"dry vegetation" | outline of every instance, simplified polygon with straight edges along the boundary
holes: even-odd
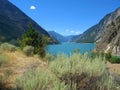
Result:
[[[11,51],[11,49],[8,50],[4,49],[0,54],[0,90],[46,90],[120,90],[119,83],[118,83],[115,81],[113,76],[111,76],[108,70],[104,60],[101,59],[101,57],[97,57],[93,59],[88,57],[88,55],[87,54],[81,55],[77,53],[74,53],[72,56],[68,57],[65,55],[59,55],[55,57],[50,55],[45,55],[47,56],[43,59],[40,59],[37,55],[29,56],[29,57],[25,55],[22,51],[17,48],[16,50]]]
[[[15,49],[15,51],[7,50],[4,49],[0,54],[0,90],[3,90],[3,88],[8,89],[6,88],[10,88],[10,90],[13,90],[11,89],[16,88],[16,78],[21,77],[26,72],[30,69],[35,70],[37,68],[45,68],[48,66],[44,63],[46,62],[41,61],[39,57],[37,56],[38,55],[29,57],[27,56],[19,50],[16,51]]]

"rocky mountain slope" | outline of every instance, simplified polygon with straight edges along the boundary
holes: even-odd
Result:
[[[7,0],[0,0],[0,36],[4,36],[5,37],[5,41],[11,41],[15,40],[20,37],[23,32],[28,29],[29,24],[32,24],[35,29],[41,34],[45,34],[47,36],[51,38],[51,44],[52,43],[56,43],[58,42],[54,39],[50,37],[50,35],[41,27],[34,21],[24,13],[18,8]]]
[[[107,53],[108,52],[110,52],[114,55],[120,56],[120,16],[116,17],[109,25],[108,24],[104,31],[101,38],[97,43],[96,48],[97,51],[103,51]],[[120,9],[119,12],[120,14]]]
[[[120,8],[117,9],[113,12],[108,14],[97,24],[93,26],[84,32],[82,35],[78,36],[76,40],[74,41],[78,42],[89,43],[93,43],[99,40],[100,40],[101,37],[109,24],[113,21],[115,21],[118,16],[120,16]]]

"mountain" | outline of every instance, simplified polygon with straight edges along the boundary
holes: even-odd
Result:
[[[54,31],[48,31],[49,34],[54,37],[60,42],[67,42],[67,39],[62,35]]]
[[[113,12],[108,14],[101,20],[100,21],[99,23],[93,26],[86,30],[83,34],[78,36],[76,40],[73,40],[76,42],[81,43],[79,42],[88,43],[93,43],[101,39],[102,36],[108,25],[113,21],[115,21],[115,20],[119,15],[120,17],[120,8],[119,8]]]
[[[110,52],[111,53],[113,54],[111,55],[115,55],[120,56],[120,16],[117,17],[105,28],[104,33],[103,33],[101,38],[96,44],[96,51],[102,51],[106,53]],[[119,8],[119,12],[120,14],[120,10]]]
[[[107,53],[109,52],[113,54],[111,55],[115,55],[120,56],[120,8],[117,8],[115,11],[107,15],[101,20],[100,21],[99,23],[93,26],[87,30],[82,34],[80,35],[76,38],[76,42],[95,43],[96,43],[96,49],[94,50],[99,51],[101,51]]]
[[[48,31],[48,32],[51,36],[56,38],[59,42],[73,42],[73,39],[77,37],[77,35],[74,35],[64,36],[54,31]]]
[[[24,13],[18,8],[7,0],[0,0],[0,36],[4,36],[5,37],[5,41],[13,41],[20,37],[23,33],[24,31],[28,29],[29,24],[32,24],[35,29],[41,34],[44,34],[52,39],[51,40],[50,44],[51,43],[58,43],[55,39],[50,37],[50,35],[40,26],[34,21]]]
[[[77,39],[78,35],[68,35],[70,36],[65,36],[65,38],[66,38],[68,42],[74,42],[75,39]]]

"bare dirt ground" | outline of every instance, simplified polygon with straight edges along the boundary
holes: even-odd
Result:
[[[107,62],[107,67],[110,73],[112,74],[116,74],[120,75],[120,64],[112,64],[109,62]]]
[[[114,78],[114,79],[119,86],[120,86],[120,64],[112,64],[109,62],[107,62],[106,66],[107,64],[107,68],[109,72]],[[120,90],[120,89],[119,88],[119,90]]]

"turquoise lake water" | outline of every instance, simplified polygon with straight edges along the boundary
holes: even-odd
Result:
[[[49,45],[47,47],[47,52],[54,55],[62,54],[63,53],[69,56],[70,55],[74,52],[75,49],[80,49],[80,53],[82,54],[86,52],[90,53],[92,49],[93,50],[95,48],[95,44],[91,43],[61,43],[63,44]]]

